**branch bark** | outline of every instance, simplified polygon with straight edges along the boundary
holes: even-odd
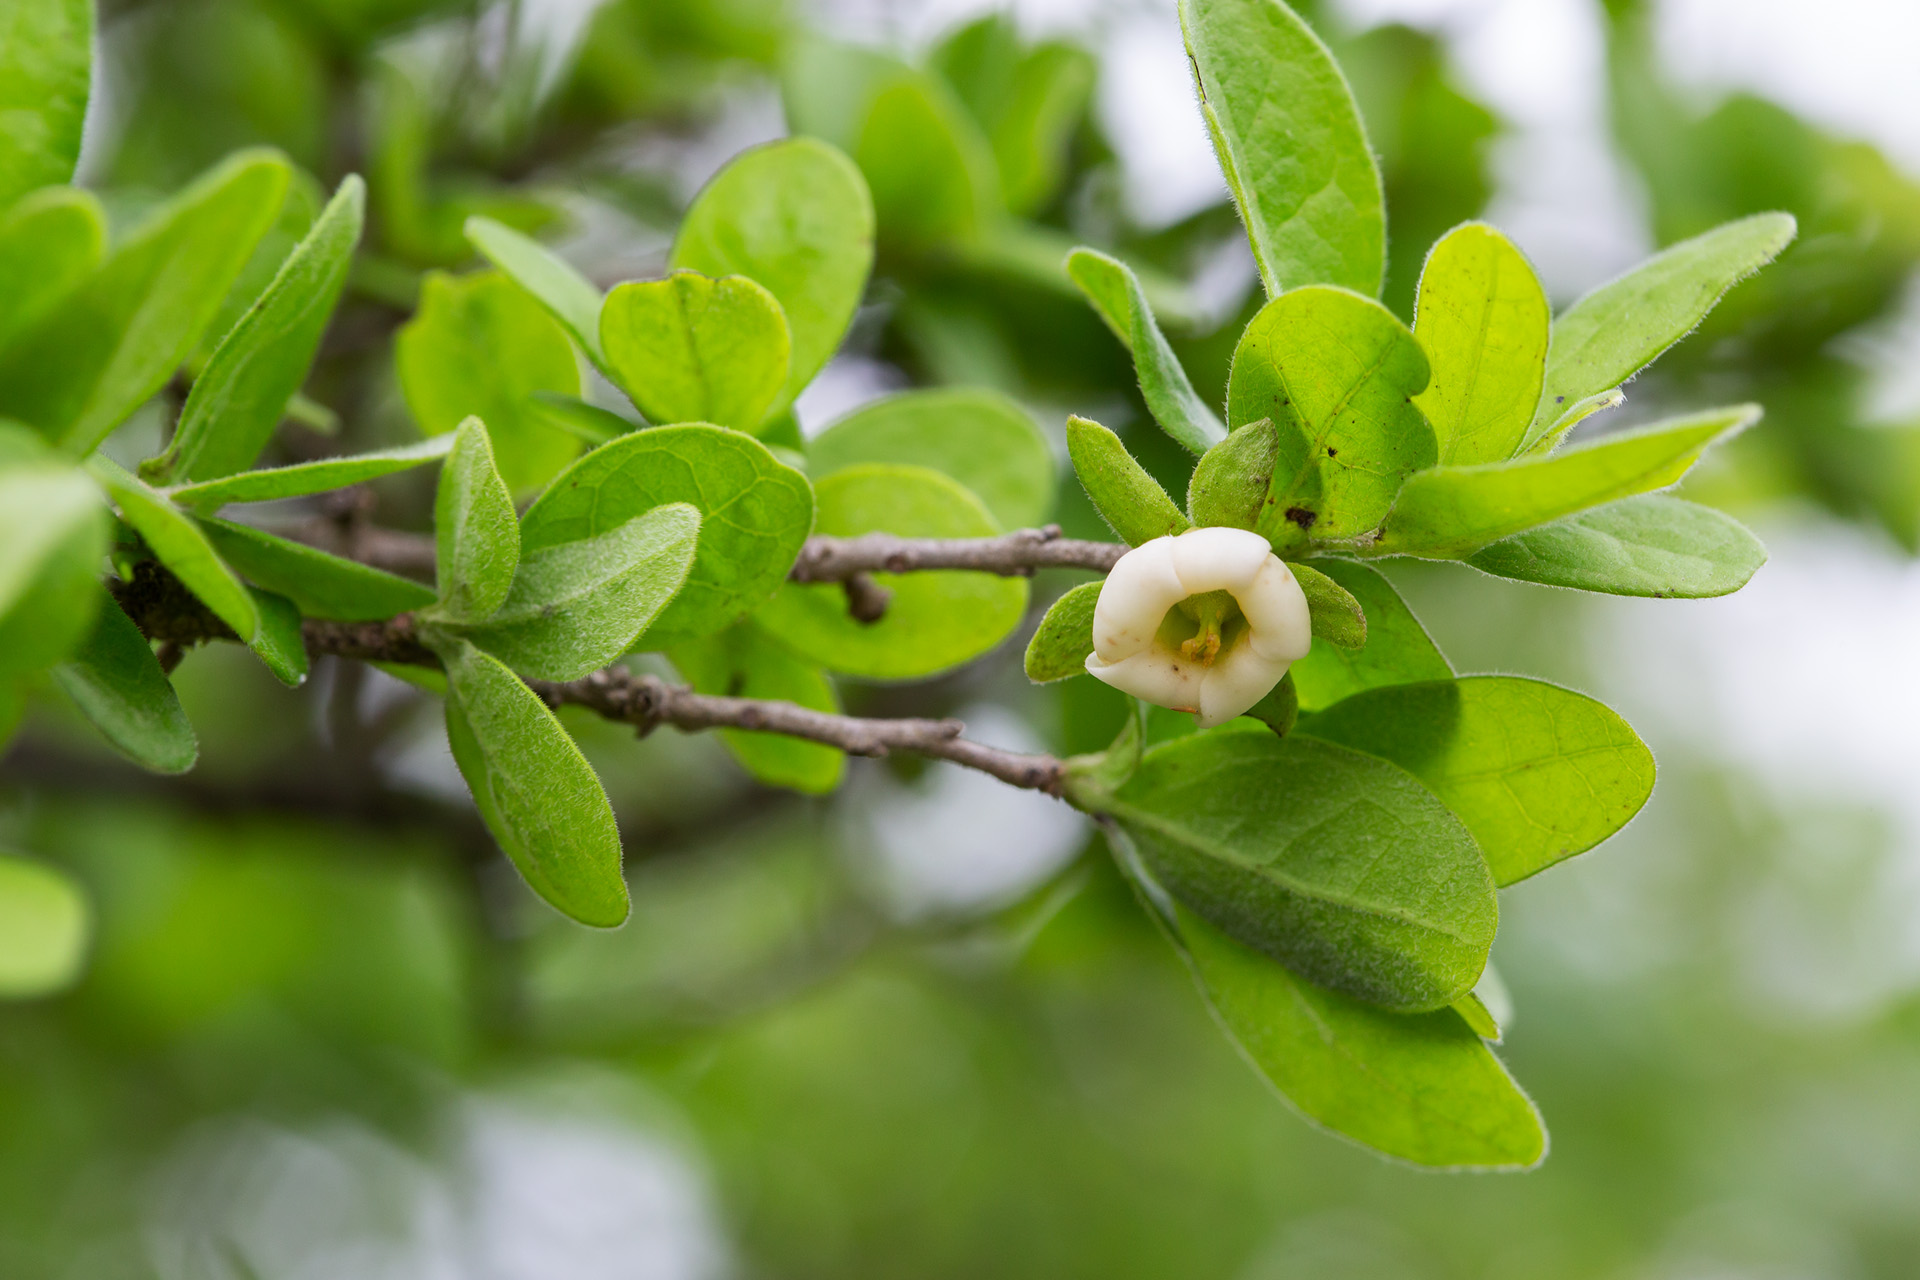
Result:
[[[1126,544],[1063,538],[1057,524],[993,537],[969,539],[914,539],[876,532],[848,539],[819,535],[807,540],[788,576],[798,583],[855,582],[857,592],[875,588],[859,586],[864,576],[876,572],[899,573],[936,570],[971,570],[1007,576],[1029,576],[1039,568],[1072,568],[1106,573],[1128,549]],[[322,515],[279,532],[311,546],[393,572],[417,576],[432,573],[435,561],[431,537],[389,530],[352,520]]]
[[[776,733],[829,745],[855,755],[877,757],[902,751],[948,760],[985,772],[1011,785],[1059,796],[1064,766],[1057,757],[1006,752],[962,737],[965,725],[955,719],[865,718],[820,712],[782,701],[703,695],[655,677],[612,666],[573,682],[526,681],[551,706],[580,705],[607,719],[632,725],[644,735],[665,724],[688,732],[721,729]],[[233,632],[155,562],[141,562],[132,581],[111,583],[117,600],[149,639],[186,647],[211,639],[234,639]],[[302,636],[311,655],[434,667],[440,662],[420,638],[411,614],[383,621],[351,622],[305,619]]]

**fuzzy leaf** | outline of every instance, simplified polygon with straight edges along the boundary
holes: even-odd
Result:
[[[1273,961],[1231,938],[1170,898],[1134,856],[1121,854],[1130,873],[1228,1035],[1250,1062],[1293,1106],[1315,1123],[1394,1158],[1425,1167],[1490,1170],[1531,1168],[1545,1157],[1547,1140],[1538,1112],[1483,1041],[1451,1009],[1416,1015],[1394,1014],[1301,980]]]
[[[1554,321],[1544,386],[1525,448],[1553,444],[1549,429],[1573,403],[1621,385],[1691,331],[1735,284],[1771,261],[1793,240],[1798,226],[1790,213],[1763,213],[1732,222],[1664,250],[1625,275],[1587,294]]]
[[[434,605],[436,593],[417,582],[244,525],[202,516],[198,524],[223,560],[254,584],[289,599],[307,617],[345,621],[381,620]]]
[[[1271,420],[1264,418],[1241,426],[1202,456],[1189,480],[1188,512],[1196,526],[1226,526],[1256,530],[1266,501],[1278,450],[1278,436]]]
[[[789,138],[751,149],[732,159],[697,196],[681,222],[669,261],[674,268],[695,270],[711,277],[738,275],[754,280],[775,296],[790,330],[791,350],[787,381],[768,416],[777,417],[830,359],[850,325],[863,294],[874,257],[875,217],[872,198],[856,164],[833,146],[814,138]]]
[[[624,436],[587,454],[566,471],[527,512],[522,527],[524,553],[601,534],[661,505],[689,502],[701,514],[698,546],[685,586],[639,641],[642,647],[659,648],[721,631],[773,594],[784,579],[813,525],[813,494],[804,476],[779,461],[752,437],[710,425],[692,424],[657,428]]]
[[[878,679],[916,679],[956,666],[982,654],[1005,639],[1021,621],[1028,593],[1027,580],[971,571],[946,570],[895,575],[876,572],[873,580],[892,594],[883,618],[863,624],[850,616],[845,592],[838,584],[788,584],[754,616],[759,624],[799,655],[832,671]],[[911,537],[962,538],[989,536],[998,530],[992,518],[974,495],[946,476],[924,468],[893,464],[860,464],[824,478],[817,487],[819,533],[842,537],[880,531]]]
[[[719,634],[675,647],[667,654],[681,675],[700,693],[782,701],[833,714],[842,710],[832,683],[820,668],[798,657],[749,619]],[[718,735],[741,766],[762,783],[820,796],[834,791],[844,774],[845,754],[835,748],[782,735],[723,729]]]
[[[1539,401],[1548,348],[1551,308],[1536,275],[1521,251],[1497,229],[1474,221],[1455,228],[1432,247],[1419,282],[1414,331],[1431,364],[1431,382],[1414,400],[1434,430],[1441,465],[1504,461],[1518,451]]]
[[[715,279],[690,271],[677,271],[665,280],[628,282],[612,289],[601,312],[601,343],[618,381],[648,420],[665,424],[706,422],[750,432],[762,424],[786,384],[790,354],[789,332],[777,301],[768,290],[742,275]]]
[[[1104,584],[1104,580],[1079,584],[1055,600],[1043,617],[1026,650],[1023,667],[1029,679],[1037,683],[1046,683],[1085,673],[1085,659],[1095,651],[1092,630],[1094,611]]]
[[[1758,406],[1744,405],[1692,415],[1606,436],[1550,456],[1530,456],[1503,463],[1433,468],[1407,480],[1377,545],[1379,552],[1445,559],[1466,558],[1486,545],[1586,509],[1674,484],[1692,467],[1706,447],[1746,428],[1761,416]]]
[[[605,373],[609,369],[600,345],[600,316],[603,300],[600,290],[560,257],[530,237],[490,218],[474,215],[465,224],[465,236],[484,257],[541,304],[591,360]]]
[[[576,396],[582,391],[579,367],[564,328],[509,277],[492,271],[457,278],[434,271],[423,280],[419,308],[395,339],[396,371],[410,411],[428,436],[451,432],[471,415],[486,422],[503,476],[514,495],[537,490],[581,452],[579,439],[552,424],[530,401],[534,392],[547,391]]]
[[[260,626],[250,648],[282,683],[290,687],[297,687],[305,682],[309,667],[301,625],[301,613],[289,599],[251,586],[249,590],[259,614]]]
[[[167,490],[167,496],[179,505],[211,511],[227,504],[272,501],[330,491],[362,483],[444,458],[453,446],[454,435],[443,435],[410,445],[361,454],[326,458],[280,467],[243,472]]]
[[[95,25],[93,0],[9,0],[0,10],[0,210],[37,188],[69,182],[81,151],[82,128],[89,98]]]
[[[1161,332],[1138,278],[1125,263],[1091,248],[1075,248],[1065,261],[1068,275],[1093,304],[1098,314],[1132,355],[1141,392],[1156,421],[1175,440],[1194,453],[1204,453],[1226,438],[1226,427],[1193,388],[1187,374]]]
[[[75,456],[85,454],[161,388],[194,350],[253,250],[278,213],[289,182],[289,166],[277,153],[254,150],[237,153],[160,206],[115,248],[102,267],[15,340],[0,359],[0,412],[31,424]]]
[[[283,263],[269,285],[222,341],[194,382],[172,441],[157,463],[159,476],[200,481],[228,475],[252,465],[282,418],[288,401],[303,385],[345,283],[361,230],[364,211],[364,185],[358,177],[349,176],[305,237]]]
[[[594,771],[550,709],[501,662],[464,641],[455,639],[439,647],[448,678],[447,727],[452,752],[487,826],[531,888],[561,912],[587,925],[613,928],[625,920],[630,905],[621,869],[621,842],[612,809]]]
[[[579,679],[624,655],[679,590],[693,561],[700,524],[699,511],[684,502],[654,509],[604,533],[586,539],[543,546],[522,555],[504,604],[468,637],[516,670],[535,678],[559,681]]]
[[[72,187],[51,187],[38,191],[7,208],[0,198],[0,280],[7,280],[7,305],[0,313],[0,351],[18,334],[30,330],[36,321],[98,267],[105,248],[105,217],[92,193]]]
[[[1310,609],[1313,637],[1347,649],[1358,649],[1366,644],[1368,636],[1367,618],[1356,597],[1326,572],[1309,564],[1291,561],[1288,566],[1306,598]]]
[[[217,554],[201,527],[160,493],[99,454],[88,462],[88,468],[115,501],[124,522],[136,530],[157,559],[248,646],[259,637],[260,612],[244,584]]]
[[[1487,545],[1466,562],[1488,574],[1556,586],[1627,596],[1702,598],[1726,595],[1743,587],[1768,556],[1760,541],[1738,521],[1716,510],[1670,496],[1655,494],[1622,499]]]
[[[0,998],[17,999],[49,995],[71,985],[81,973],[93,927],[92,909],[80,886],[65,872],[41,862],[0,853]]]
[[[1248,325],[1235,352],[1228,394],[1228,422],[1233,428],[1265,417],[1273,420],[1278,442],[1273,476],[1257,529],[1279,548],[1350,539],[1375,529],[1386,516],[1405,477],[1436,462],[1434,433],[1411,400],[1428,386],[1428,363],[1412,333],[1380,304],[1343,289],[1315,286],[1295,289],[1268,303]]]
[[[1068,419],[1067,432],[1070,457],[1078,477],[1097,510],[1120,537],[1134,547],[1159,537],[1185,532],[1192,525],[1154,478],[1135,460],[1115,433],[1091,420],[1073,416]]]
[[[1314,982],[1387,1008],[1413,1012],[1441,1008],[1472,989],[1484,967],[1497,920],[1493,880],[1469,833],[1436,797],[1402,769],[1374,757],[1300,736],[1283,738],[1252,727],[1201,731],[1148,750],[1134,776],[1109,795],[1075,799],[1112,817],[1137,847],[1143,864],[1175,897],[1227,934]]]
[[[1500,886],[1511,884],[1596,845],[1627,824],[1650,796],[1655,773],[1653,756],[1622,718],[1596,700],[1542,681],[1509,677],[1484,676],[1368,690],[1336,704],[1302,724],[1300,731],[1393,761],[1422,780],[1463,822],[1479,844]]]
[[[1179,16],[1219,163],[1237,203],[1269,296],[1312,284],[1336,284],[1372,296],[1381,288],[1385,259],[1385,226],[1381,182],[1352,93],[1327,48],[1297,15],[1277,0],[1181,0]]]
[[[1295,681],[1303,711],[1322,709],[1367,688],[1452,678],[1453,670],[1392,585],[1372,567],[1347,561],[1320,558],[1312,566],[1350,593],[1364,613],[1366,622],[1365,644],[1355,650],[1327,644],[1314,644],[1307,657],[1293,664],[1289,673]]]
[[[56,684],[111,745],[141,767],[162,774],[184,773],[196,763],[197,738],[172,686],[143,634],[111,598],[104,598],[91,634],[51,673]]]
[[[477,417],[461,423],[440,475],[435,504],[436,574],[439,592],[438,615],[453,623],[478,623],[492,614],[507,597],[522,553],[520,530],[509,491],[495,465],[488,430]]]
[[[818,478],[855,463],[901,463],[927,467],[952,477],[979,497],[1004,531],[1040,525],[1051,511],[1056,485],[1052,450],[1029,414],[1004,394],[981,388],[941,388],[903,392],[872,402],[838,420],[807,444],[809,472]]]

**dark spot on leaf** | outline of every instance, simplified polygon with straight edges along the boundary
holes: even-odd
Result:
[[[1565,397],[1564,395],[1560,395],[1555,398],[1557,404],[1560,403],[1564,403]]]
[[[1330,445],[1327,448],[1327,456],[1330,458],[1337,456],[1337,449]]]
[[[1284,514],[1286,519],[1295,524],[1303,530],[1310,530],[1317,518],[1316,512],[1298,506],[1288,508]]]

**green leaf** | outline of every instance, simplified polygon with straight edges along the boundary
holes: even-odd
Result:
[[[7,306],[0,313],[0,351],[17,335],[27,330],[98,267],[105,247],[105,217],[92,193],[72,187],[49,187],[19,201],[8,209],[0,198],[0,280],[7,280]]]
[[[1709,445],[1743,430],[1760,418],[1759,406],[1743,405],[1666,420],[1640,429],[1612,434],[1549,456],[1530,456],[1503,463],[1433,468],[1407,480],[1376,545],[1377,552],[1445,559],[1463,559],[1489,544],[1583,510],[1677,483]]]
[[[1488,545],[1467,559],[1469,564],[1492,575],[1556,586],[1628,596],[1698,598],[1722,596],[1740,589],[1768,558],[1763,544],[1738,521],[1716,510],[1666,495],[1642,495],[1597,507]]]
[[[1302,981],[1263,955],[1237,942],[1177,903],[1151,879],[1136,857],[1121,856],[1229,1038],[1289,1103],[1310,1120],[1386,1155],[1426,1167],[1488,1170],[1533,1168],[1546,1156],[1547,1139],[1538,1112],[1490,1049],[1451,1009],[1416,1015],[1395,1014]]]
[[[273,593],[255,588],[248,588],[261,618],[259,629],[249,647],[281,682],[291,688],[304,684],[309,669],[299,610],[289,599]]]
[[[1223,931],[1310,980],[1384,1007],[1410,1012],[1442,1008],[1473,988],[1486,962],[1498,918],[1493,879],[1465,826],[1416,779],[1384,760],[1320,741],[1237,726],[1183,736],[1149,750],[1134,775],[1109,795],[1075,795],[1076,802],[1110,816],[1136,845],[1144,865],[1176,898]]]
[[[778,461],[760,441],[711,425],[689,424],[631,433],[591,452],[567,469],[528,511],[522,524],[523,553],[604,533],[641,514],[668,503],[687,502],[699,510],[701,525],[698,547],[685,586],[640,640],[642,647],[659,648],[721,631],[775,592],[792,565],[813,525],[813,494],[804,476]]]
[[[549,392],[535,392],[532,403],[551,423],[577,437],[591,447],[596,447],[637,429],[642,425],[578,397]]]
[[[626,919],[630,903],[621,870],[621,842],[612,809],[594,771],[552,711],[501,662],[464,641],[453,640],[439,647],[448,678],[447,727],[452,752],[487,826],[531,888],[561,912],[589,926],[615,927]]]
[[[285,414],[287,403],[304,383],[345,282],[362,229],[366,188],[358,177],[348,176],[312,228],[282,264],[269,285],[223,339],[192,386],[172,441],[155,466],[159,477],[198,481],[227,475],[251,465]]]
[[[1012,18],[1004,12],[987,15],[956,30],[930,53],[929,64],[956,93],[990,141],[1008,208],[1019,215],[1036,213],[1053,199],[1065,178],[1073,136],[1084,117],[1097,69],[1089,53],[1066,43],[1048,42],[1023,51]]]
[[[1028,592],[1028,582],[976,571],[941,571],[873,575],[875,582],[892,594],[883,618],[863,624],[850,616],[846,594],[838,584],[788,584],[755,615],[758,623],[799,655],[833,671],[878,679],[913,679],[951,668],[982,654],[1004,640],[1022,620]],[[961,538],[988,536],[998,531],[990,514],[974,495],[943,474],[925,468],[894,464],[860,464],[824,477],[817,487],[819,533],[847,538],[878,531],[910,537]]]
[[[1188,512],[1194,523],[1201,526],[1225,526],[1256,530],[1266,500],[1278,451],[1278,435],[1270,418],[1244,424],[1202,455],[1188,483]]]
[[[1431,364],[1431,382],[1414,400],[1434,429],[1441,465],[1504,461],[1518,451],[1539,401],[1548,348],[1551,308],[1536,275],[1521,251],[1497,229],[1474,221],[1455,228],[1432,247],[1419,282],[1414,331]]]
[[[525,494],[540,487],[581,452],[579,440],[551,423],[529,399],[535,392],[546,391],[576,396],[582,391],[579,367],[566,333],[536,301],[505,275],[490,271],[458,278],[434,271],[423,278],[420,307],[395,338],[396,371],[409,408],[428,436],[452,431],[471,415],[487,423],[503,476],[513,494]]]
[[[945,86],[928,76],[903,71],[878,90],[867,109],[852,153],[871,191],[879,239],[899,251],[916,254],[977,239],[1000,205],[997,170],[988,142]]]
[[[51,866],[22,857],[0,854],[0,998],[28,998],[52,994],[71,985],[81,973],[93,928],[92,910],[79,885],[66,873]]]
[[[1029,679],[1036,683],[1047,683],[1086,673],[1085,659],[1095,651],[1092,630],[1094,611],[1105,580],[1079,584],[1063,594],[1049,607],[1029,643],[1024,660],[1024,669]]]
[[[1787,213],[1763,213],[1736,221],[1670,247],[1622,277],[1585,295],[1554,322],[1544,388],[1524,448],[1553,443],[1548,431],[1569,405],[1622,384],[1697,326],[1731,287],[1772,260],[1796,236],[1796,220]]]
[[[1228,423],[1234,427],[1271,417],[1279,440],[1274,471],[1258,528],[1278,549],[1316,541],[1343,541],[1371,531],[1385,518],[1404,479],[1438,459],[1433,431],[1411,399],[1428,386],[1429,364],[1413,334],[1379,303],[1343,289],[1313,286],[1292,290],[1268,303],[1248,325],[1235,351],[1228,393]]]
[[[820,477],[856,463],[881,462],[924,466],[951,476],[978,496],[1004,531],[1040,525],[1050,512],[1056,488],[1052,450],[1029,414],[1004,394],[982,388],[941,388],[903,392],[879,399],[839,419],[809,443],[807,451],[810,473]]]
[[[473,216],[465,222],[465,236],[484,257],[540,303],[591,360],[611,377],[600,343],[600,316],[604,298],[598,288],[560,257],[530,237],[487,217]]]
[[[1452,1009],[1474,1033],[1483,1039],[1498,1044],[1502,1038],[1501,1028],[1485,1003],[1478,994],[1471,992],[1453,1004]]]
[[[53,680],[116,750],[144,768],[167,775],[187,772],[197,760],[197,738],[172,686],[143,634],[110,597],[103,599],[92,632],[66,660],[52,669]]]
[[[1483,676],[1368,690],[1345,700],[1303,722],[1300,731],[1390,760],[1421,779],[1461,820],[1480,846],[1500,886],[1512,884],[1603,841],[1627,823],[1651,795],[1655,774],[1653,756],[1622,718],[1594,699],[1541,681],[1509,677]]]
[[[290,600],[307,617],[345,621],[380,620],[427,608],[436,602],[435,592],[417,582],[244,525],[204,516],[198,522],[220,557],[251,582]]]
[[[237,275],[278,212],[289,181],[289,167],[277,153],[254,150],[237,153],[158,208],[114,250],[102,267],[17,339],[0,358],[0,412],[33,425],[74,455],[83,455],[160,389],[195,349]]]
[[[543,546],[522,556],[505,602],[485,623],[469,632],[469,638],[516,670],[534,678],[563,681],[579,679],[624,655],[682,587],[693,560],[700,527],[699,511],[687,503],[665,505],[591,538]]]
[[[1132,355],[1142,396],[1155,419],[1172,438],[1194,453],[1204,453],[1226,438],[1226,426],[1193,388],[1185,371],[1160,330],[1138,278],[1124,262],[1084,246],[1073,250],[1066,259],[1067,274],[1094,305],[1096,312]]]
[[[227,504],[272,501],[321,493],[358,484],[444,458],[452,447],[455,436],[444,435],[406,446],[360,454],[326,458],[281,467],[242,472],[167,490],[167,496],[179,505],[211,511]]]
[[[672,648],[667,657],[698,693],[781,701],[828,713],[837,713],[842,709],[831,681],[818,667],[799,658],[749,619],[721,633]],[[774,733],[722,730],[718,735],[741,766],[762,783],[822,796],[835,790],[844,774],[845,755],[835,748]]]
[[[1321,282],[1372,295],[1378,294],[1384,273],[1385,229],[1381,183],[1352,93],[1327,48],[1297,15],[1276,0],[1181,0],[1179,16],[1218,159],[1237,204],[1269,295]]]
[[[875,230],[874,202],[857,166],[840,150],[815,138],[789,138],[751,149],[732,159],[697,196],[681,222],[671,254],[670,266],[716,277],[739,275],[755,280],[776,298],[790,330],[791,354],[786,386],[768,417],[777,417],[833,356],[857,311],[873,263]]]
[[[1292,664],[1289,674],[1295,681],[1303,711],[1322,709],[1367,688],[1452,678],[1452,668],[1392,585],[1372,567],[1347,561],[1320,558],[1312,566],[1349,592],[1366,615],[1366,643],[1356,650],[1315,643],[1306,658]]]
[[[1289,671],[1273,688],[1243,714],[1265,724],[1279,736],[1284,737],[1291,733],[1299,715],[1298,691]]]
[[[0,209],[38,188],[67,182],[72,178],[81,148],[82,128],[88,103],[95,24],[93,0],[9,0],[0,11]]]
[[[1160,485],[1135,460],[1115,433],[1094,421],[1070,415],[1067,425],[1069,454],[1078,477],[1096,509],[1120,537],[1134,547],[1158,537],[1182,533],[1192,526]]]
[[[1347,649],[1359,649],[1366,644],[1368,637],[1367,617],[1356,597],[1326,572],[1309,564],[1289,561],[1288,567],[1306,598],[1310,609],[1313,637]]]
[[[435,612],[449,622],[471,624],[486,620],[507,598],[523,551],[521,532],[509,491],[495,465],[488,429],[478,418],[469,418],[460,425],[441,472],[435,500],[436,571],[440,599]]]
[[[1521,454],[1549,452],[1579,423],[1599,412],[1617,407],[1625,401],[1626,397],[1620,388],[1614,387],[1579,400],[1568,407],[1542,432],[1529,431],[1529,440],[1521,449]]]
[[[115,502],[124,521],[136,531],[156,558],[245,644],[252,645],[259,634],[260,614],[251,594],[214,549],[200,526],[159,492],[97,453],[86,465]]]
[[[691,271],[676,271],[665,280],[628,282],[611,291],[601,313],[601,344],[620,384],[650,421],[661,423],[709,422],[748,432],[760,426],[786,385],[790,354],[789,334],[779,304],[769,291],[746,277],[732,276],[717,280]]]
[[[96,490],[80,472],[47,459],[0,466],[0,578],[0,684],[10,683],[9,677],[38,671],[64,658],[92,627],[99,599],[98,577],[107,548],[109,519]]]

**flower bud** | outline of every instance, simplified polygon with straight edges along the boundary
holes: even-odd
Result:
[[[1203,527],[1145,542],[1122,557],[1102,585],[1093,620],[1094,653],[1086,659],[1086,670],[1100,680],[1155,704],[1197,713],[1201,728],[1221,724],[1246,712],[1280,682],[1292,662],[1307,655],[1311,641],[1311,619],[1306,597],[1284,562],[1274,555],[1264,536],[1232,527]],[[1237,607],[1235,612],[1203,598],[1225,592]],[[1191,600],[1192,617],[1178,607]]]

